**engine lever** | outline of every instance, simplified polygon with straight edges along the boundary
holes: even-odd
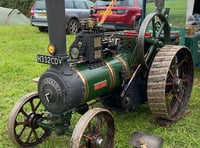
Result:
[[[125,95],[130,85],[134,79],[136,74],[141,66],[141,64],[139,64],[133,74],[132,74],[131,78],[126,86],[122,91],[120,97],[122,97],[122,99]]]

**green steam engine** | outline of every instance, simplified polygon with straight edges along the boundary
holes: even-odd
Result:
[[[127,111],[136,109],[138,106],[147,101],[152,112],[156,116],[167,120],[174,121],[178,120],[184,113],[191,93],[193,82],[193,65],[191,53],[186,47],[177,45],[179,40],[179,36],[171,32],[168,22],[164,15],[157,13],[149,14],[143,21],[139,30],[133,30],[109,32],[103,31],[111,26],[102,26],[92,20],[87,20],[82,22],[82,31],[76,35],[76,38],[70,47],[68,55],[66,52],[66,44],[64,4],[64,0],[46,0],[49,29],[49,35],[50,43],[48,47],[49,55],[38,55],[37,59],[39,63],[51,64],[49,68],[40,78],[38,82],[38,93],[32,93],[27,95],[19,100],[11,111],[8,123],[9,135],[14,143],[21,147],[32,147],[42,142],[53,131],[58,135],[67,135],[71,136],[71,141],[70,145],[72,148],[87,147],[97,148],[96,147],[110,148],[114,146],[114,136],[115,130],[113,117],[108,109],[114,109]],[[71,124],[72,115],[77,112],[82,115],[80,119],[74,128]],[[100,107],[90,108],[95,102],[100,102],[104,108]]]

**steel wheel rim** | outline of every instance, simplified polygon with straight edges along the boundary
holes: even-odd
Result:
[[[192,82],[193,76],[193,65],[190,61],[191,65],[185,63],[185,61],[188,61],[188,59],[185,59],[186,56],[182,56],[184,55],[184,50],[180,50],[173,59],[169,69],[169,71],[167,75],[166,86],[165,90],[166,94],[166,101],[170,119],[175,120],[180,117],[179,116],[178,114],[182,114],[185,110],[188,102],[189,100],[189,94],[191,93],[193,81]]]
[[[148,101],[151,111],[157,116],[169,120],[175,121],[182,117],[185,111],[191,94],[193,82],[193,78],[194,72],[192,58],[190,51],[186,47],[178,46],[172,46],[164,46],[158,53],[154,60],[150,69],[147,87]]]
[[[36,120],[40,119],[44,115],[40,114],[39,114],[38,110],[41,109],[42,104],[41,103],[38,93],[30,93],[19,100],[12,109],[9,116],[8,123],[8,132],[9,136],[14,143],[21,147],[32,147],[38,144],[43,142],[50,134],[50,131],[40,127],[36,125]],[[27,110],[31,111],[33,112],[27,112],[29,111]]]
[[[71,140],[71,144],[70,147],[73,148],[85,148],[89,147],[94,148],[108,148],[106,147],[112,148],[114,145],[114,136],[115,130],[114,125],[114,121],[111,114],[108,110],[100,108],[94,108],[85,113],[80,119],[76,125],[76,126],[73,132]],[[84,122],[84,126],[83,124]]]

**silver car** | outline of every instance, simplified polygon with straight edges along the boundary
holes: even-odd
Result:
[[[94,3],[88,0],[65,0],[65,7],[66,25],[67,23],[66,29],[67,33],[77,33],[80,29],[80,21],[86,19],[88,19],[90,14],[90,9],[94,4]],[[33,5],[31,9],[30,19],[32,27],[33,26],[34,26],[38,27],[41,32],[44,32],[48,30],[48,25],[47,21],[46,12],[45,0],[36,0]]]

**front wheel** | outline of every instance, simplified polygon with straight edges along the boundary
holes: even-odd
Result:
[[[43,113],[44,109],[44,107],[40,101],[38,93],[30,93],[19,100],[12,109],[9,116],[8,121],[8,132],[10,139],[11,137],[12,142],[19,146],[24,148],[33,147],[41,143],[49,136],[50,136],[50,131],[47,129],[40,127],[37,125],[37,121],[43,118],[45,118]]]
[[[75,19],[71,19],[68,24],[67,29],[67,33],[72,34],[74,34],[78,32],[79,30],[79,25],[80,27],[78,20]]]
[[[107,109],[99,108],[93,108],[86,112],[80,119],[76,125],[71,138],[71,143],[70,148],[113,148],[114,146],[114,137],[115,129],[114,122],[113,118],[111,114]]]

